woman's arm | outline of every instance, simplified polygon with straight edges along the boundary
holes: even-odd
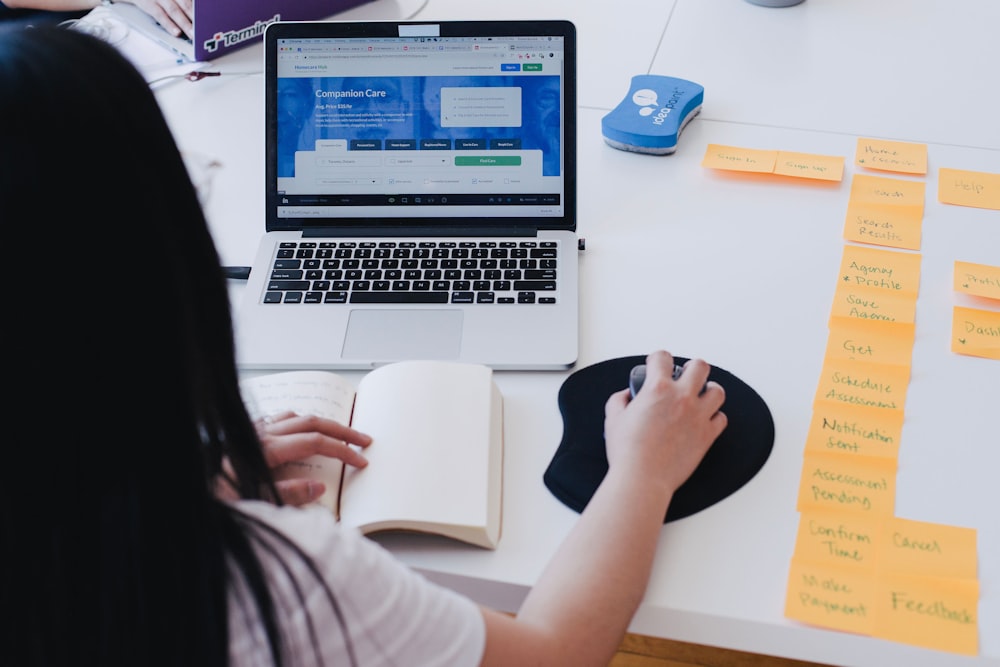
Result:
[[[620,643],[645,592],[666,510],[675,491],[693,472],[711,445],[724,429],[728,419],[719,410],[724,401],[724,390],[712,381],[701,396],[710,368],[703,360],[690,360],[678,381],[672,379],[673,359],[667,352],[655,352],[647,358],[647,380],[634,400],[629,402],[627,389],[612,395],[607,402],[605,427],[609,470],[599,488],[525,600],[516,618],[485,609],[487,636],[483,666],[512,665],[523,667],[534,665],[607,665]]]

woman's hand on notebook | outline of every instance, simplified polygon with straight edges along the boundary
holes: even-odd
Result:
[[[354,429],[335,421],[311,415],[300,415],[290,412],[284,412],[261,419],[256,422],[267,463],[274,469],[293,462],[302,461],[318,454],[342,461],[347,465],[362,468],[368,464],[367,460],[353,445],[363,448],[371,444],[371,437]],[[283,502],[292,505],[305,505],[318,499],[325,492],[325,485],[319,481],[302,478],[291,478],[278,481],[276,485]]]

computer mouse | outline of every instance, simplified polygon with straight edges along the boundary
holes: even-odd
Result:
[[[630,398],[634,398],[640,389],[645,380],[646,374],[646,367],[643,363],[632,367],[629,376],[629,382]],[[683,367],[679,365],[675,364],[673,370],[672,377],[675,381],[680,377],[683,372]],[[705,389],[704,386],[700,393],[704,393]]]
[[[646,368],[645,364],[639,364],[632,368],[629,375],[629,382],[630,398],[634,398],[640,389],[645,380],[646,374]],[[674,380],[678,379],[683,371],[682,367],[675,364],[672,376]]]

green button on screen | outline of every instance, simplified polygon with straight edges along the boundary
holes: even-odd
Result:
[[[524,63],[522,66],[523,71],[542,71],[542,63]]]
[[[455,166],[521,166],[521,156],[456,156],[455,161]]]

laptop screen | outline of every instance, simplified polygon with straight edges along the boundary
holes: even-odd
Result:
[[[384,225],[507,226],[525,225],[551,229],[575,229],[576,159],[575,33],[571,23],[558,21],[403,23],[361,22],[274,23],[265,34],[268,229]]]

